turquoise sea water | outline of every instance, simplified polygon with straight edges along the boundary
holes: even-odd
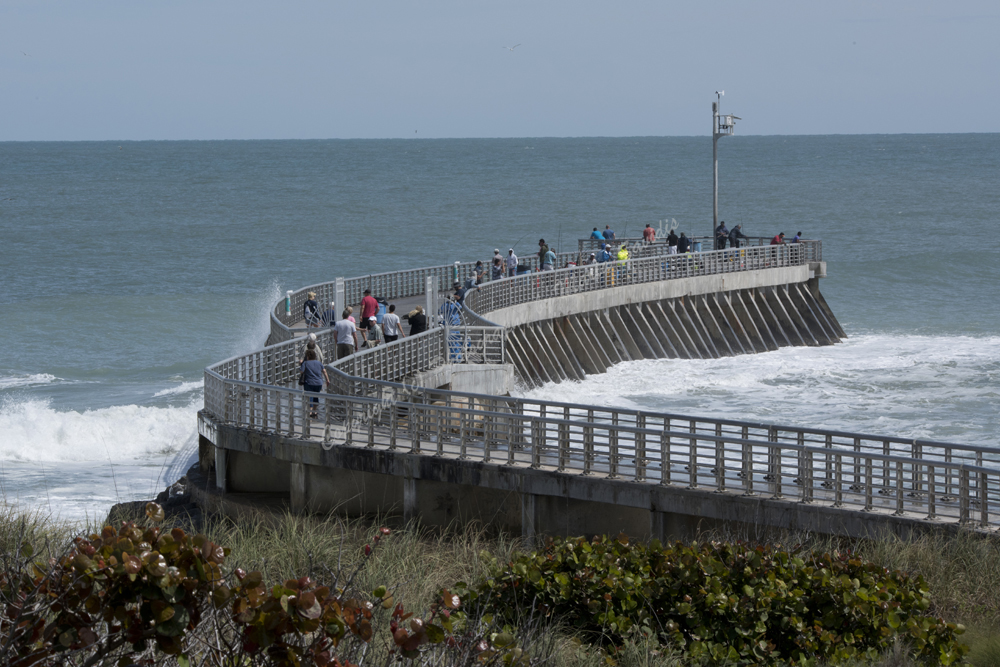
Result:
[[[494,247],[530,251],[543,236],[560,250],[569,250],[596,225],[636,236],[644,225],[674,220],[681,231],[704,235],[711,230],[711,142],[709,138],[585,138],[581,139],[0,143],[0,482],[7,502],[34,503],[70,519],[103,512],[114,501],[146,496],[180,473],[194,444],[202,368],[214,361],[261,346],[267,334],[266,310],[288,289],[345,276],[488,257]],[[574,388],[575,399],[701,414],[716,414],[999,445],[1000,315],[997,220],[1000,207],[1000,135],[729,137],[720,143],[720,207],[723,219],[753,235],[794,234],[823,239],[829,275],[820,286],[851,338],[841,345],[711,361],[652,361],[621,365]],[[532,394],[555,398],[566,393],[546,386]]]

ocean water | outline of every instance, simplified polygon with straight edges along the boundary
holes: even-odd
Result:
[[[569,250],[596,225],[634,236],[648,223],[706,236],[711,230],[711,138],[576,138],[575,139],[0,143],[0,493],[3,499],[72,521],[102,517],[113,502],[149,497],[185,472],[196,449],[195,415],[200,405],[202,368],[213,362],[260,346],[267,336],[267,311],[287,289],[346,276],[488,257],[494,247],[529,253],[543,236],[559,250]],[[794,234],[823,239],[829,276],[820,287],[850,337],[842,344],[707,361],[648,361],[624,364],[570,388],[573,400],[1000,446],[997,410],[1000,374],[999,236],[1000,135],[943,135],[732,137],[720,143],[720,207],[722,218],[751,235]],[[534,396],[563,400],[567,386],[533,389]]]

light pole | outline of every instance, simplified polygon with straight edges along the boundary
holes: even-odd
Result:
[[[718,141],[720,137],[733,135],[735,121],[741,119],[733,115],[721,115],[720,111],[721,103],[721,97],[724,96],[724,91],[716,91],[717,101],[712,104],[713,116],[713,222],[712,231],[709,236],[712,240],[713,248],[715,243],[715,230],[719,225],[718,214]]]

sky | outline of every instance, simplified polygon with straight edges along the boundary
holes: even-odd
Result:
[[[651,136],[709,135],[715,90],[725,90],[721,110],[741,116],[736,133],[758,135],[994,132],[1000,101],[1000,3],[980,1],[733,2],[494,0],[299,0],[289,3],[253,0],[92,0],[88,1],[0,0],[0,140],[109,140]]]

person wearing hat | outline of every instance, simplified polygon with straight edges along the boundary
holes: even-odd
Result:
[[[516,276],[517,270],[518,258],[511,247],[508,252],[508,256],[506,260],[506,264],[508,273],[508,276],[512,278]]]
[[[587,265],[590,265],[598,263],[596,256],[596,253],[590,253],[588,260],[586,262]]]
[[[316,294],[313,290],[307,293],[307,299],[303,305],[303,317],[307,327],[316,327],[320,326],[319,311],[319,306],[316,300]]]
[[[381,326],[378,324],[376,315],[373,315],[368,318],[368,324],[365,335],[366,343],[366,347],[371,348],[375,347],[380,344],[384,343],[384,335]]]
[[[503,257],[502,257],[498,248],[495,248],[493,258],[495,260],[500,258],[501,262],[503,261]]]
[[[454,294],[453,297],[459,306],[464,306],[464,298],[469,288],[463,288],[461,284],[457,281],[453,283]]]

